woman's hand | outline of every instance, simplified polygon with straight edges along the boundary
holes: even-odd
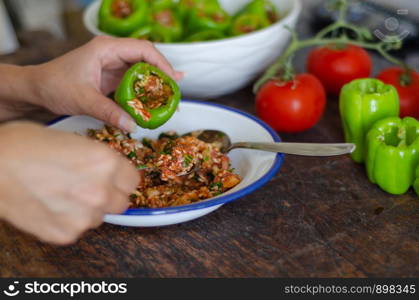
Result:
[[[138,173],[129,161],[104,145],[74,134],[62,132],[28,123],[11,123],[0,127],[0,218],[4,219],[18,228],[34,235],[44,241],[57,244],[68,244],[74,242],[84,230],[101,225],[105,213],[121,213],[128,207],[129,203],[128,197],[135,189],[139,180]]]
[[[121,78],[131,64],[141,61],[145,61],[158,67],[176,80],[181,79],[182,74],[174,71],[169,63],[151,43],[147,41],[124,38],[117,38],[101,36],[94,39],[85,45],[48,63],[30,68],[30,81],[34,83],[35,97],[30,97],[33,104],[42,106],[57,114],[67,114],[71,115],[80,114],[89,115],[127,131],[134,131],[136,126],[131,117],[116,104],[105,96],[115,90]]]

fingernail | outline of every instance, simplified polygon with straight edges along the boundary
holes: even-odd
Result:
[[[119,123],[119,127],[124,130],[129,132],[132,133],[136,131],[137,127],[136,123],[129,117],[124,115],[120,118]]]

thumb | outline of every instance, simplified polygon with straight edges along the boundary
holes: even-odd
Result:
[[[135,132],[137,126],[135,122],[127,112],[126,112],[113,101],[94,90],[89,97],[90,103],[84,107],[82,107],[82,113],[86,114],[93,117],[103,121],[108,124],[128,132]]]

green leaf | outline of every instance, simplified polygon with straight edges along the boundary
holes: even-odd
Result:
[[[222,190],[223,185],[222,184],[221,182],[214,182],[210,184],[210,189],[212,190],[216,189],[214,190]]]
[[[186,167],[188,167],[193,160],[193,157],[190,155],[188,154],[184,156],[183,166]]]
[[[131,159],[132,159],[137,157],[136,153],[132,151],[133,152],[131,152],[126,156]]]

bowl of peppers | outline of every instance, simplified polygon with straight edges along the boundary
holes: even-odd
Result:
[[[288,28],[295,28],[301,9],[300,0],[133,0],[96,0],[86,8],[84,15],[84,25],[94,35],[107,35],[151,40],[176,69],[185,73],[185,77],[179,85],[183,96],[204,99],[212,98],[231,93],[247,85],[265,69],[274,62],[288,43],[290,36]]]

